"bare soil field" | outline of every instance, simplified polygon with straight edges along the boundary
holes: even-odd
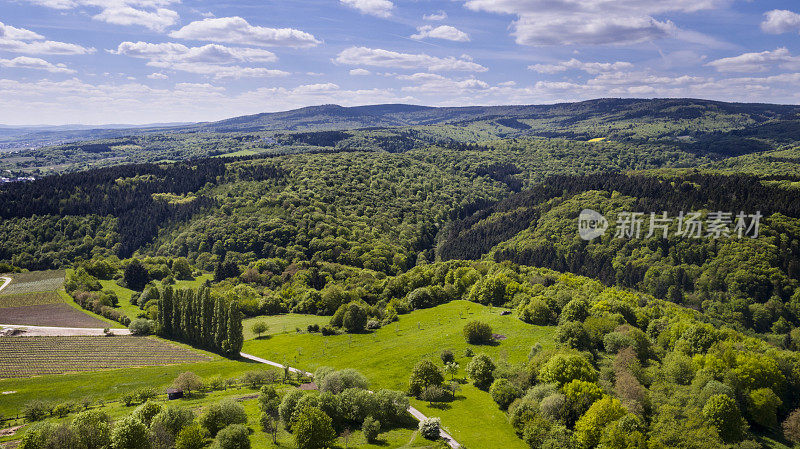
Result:
[[[0,309],[0,324],[42,326],[70,327],[93,328],[103,328],[110,327],[108,323],[93,317],[76,309],[65,303],[57,303],[55,304],[50,304],[16,307],[9,307]]]
[[[157,366],[208,361],[212,358],[199,352],[150,337],[116,336],[110,337],[0,337],[0,378],[18,378],[49,374],[57,374],[119,368],[146,366]]]

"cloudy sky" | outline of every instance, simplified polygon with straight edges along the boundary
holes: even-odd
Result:
[[[328,103],[354,105],[396,102],[443,106],[548,103],[606,97],[694,97],[730,101],[800,103],[800,2],[791,0],[220,0],[0,0],[0,124],[131,123],[200,121]]]

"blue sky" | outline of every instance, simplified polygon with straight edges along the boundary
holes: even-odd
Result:
[[[788,0],[409,0],[254,0],[213,2],[194,0],[0,0],[0,124],[132,123],[200,121],[328,103],[355,105],[394,102],[442,106],[551,103],[605,97],[694,97],[728,101],[800,103],[800,3]]]

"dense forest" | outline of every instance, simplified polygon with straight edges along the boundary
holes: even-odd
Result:
[[[235,358],[243,346],[243,318],[290,313],[330,317],[295,332],[327,338],[346,333],[366,335],[401,320],[404,315],[461,300],[514,312],[515,323],[552,329],[555,347],[534,346],[523,364],[471,353],[467,373],[474,386],[491,396],[530,448],[755,448],[765,442],[800,443],[800,156],[796,106],[729,104],[695,100],[598,100],[579,104],[477,108],[430,108],[391,105],[355,108],[327,106],[106,137],[102,140],[77,141],[3,157],[2,166],[16,173],[54,173],[31,182],[0,183],[0,265],[13,271],[69,268],[65,288],[79,306],[131,327],[147,321],[157,335]],[[693,237],[680,232],[681,221],[670,220],[659,233],[645,232],[657,214],[699,213],[705,227],[716,212],[730,213],[727,231],[714,236],[707,227]],[[411,374],[409,395],[435,403],[445,380],[439,366],[427,359]],[[602,214],[612,228],[592,241],[580,238],[578,218],[586,208]],[[631,213],[641,213],[643,234],[634,237],[612,232]],[[734,226],[739,213],[760,222],[739,235]],[[127,292],[124,314],[116,292]],[[414,382],[420,372],[431,374],[424,383]],[[172,287],[179,281],[194,283],[192,288]]]

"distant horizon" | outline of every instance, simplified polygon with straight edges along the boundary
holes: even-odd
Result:
[[[422,0],[408,3],[391,0],[298,0],[290,2],[271,0],[241,0],[223,3],[200,0],[19,0],[0,3],[0,122],[13,125],[70,124],[132,124],[201,122],[328,103],[350,105],[400,103],[443,107],[477,105],[544,104],[581,101],[599,97],[705,98],[729,102],[800,104],[800,8],[794,0],[774,0],[768,3],[742,0],[676,0],[660,2],[649,0]]]
[[[562,104],[575,104],[606,100],[656,101],[661,100],[675,100],[702,101],[733,104],[756,104],[780,106],[800,106],[800,103],[743,102],[717,100],[705,98],[685,97],[599,97],[575,101],[565,101],[545,103],[491,104],[474,104],[454,106],[440,106],[410,103],[370,103],[346,106],[334,103],[327,103],[311,104],[294,108],[226,116],[222,118],[196,121],[176,122],[113,123],[74,123],[52,124],[18,124],[0,123],[0,130],[18,130],[31,129],[34,133],[37,129],[45,132],[49,128],[65,128],[65,131],[80,130],[80,128],[95,129],[116,129],[184,126],[223,121],[242,117],[265,114],[277,114],[318,107],[329,106],[335,106],[350,109],[367,107],[388,106],[412,106],[441,109],[448,108],[495,107],[511,107],[552,106]]]

